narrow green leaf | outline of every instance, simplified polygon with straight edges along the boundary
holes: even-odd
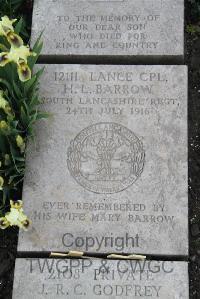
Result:
[[[22,16],[19,21],[16,23],[15,30],[16,33],[19,34],[22,28],[23,20]]]

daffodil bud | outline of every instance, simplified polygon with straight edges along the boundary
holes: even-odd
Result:
[[[5,99],[3,95],[3,91],[1,89],[0,91],[0,109],[4,109],[3,110],[7,107],[5,106],[9,104],[8,103]]]
[[[0,92],[0,109],[3,109],[6,114],[8,115],[12,115],[12,111],[10,106],[8,102],[4,97],[3,95],[3,91],[1,89]]]
[[[8,116],[13,118],[14,116],[14,114],[10,106],[8,105],[7,105],[4,110],[4,111]]]
[[[11,161],[10,160],[10,156],[7,154],[5,154],[4,159],[4,163],[7,167],[9,165]]]
[[[16,138],[17,146],[20,147],[22,146],[24,142],[22,137],[19,135],[18,134]]]
[[[24,152],[25,148],[25,144],[23,138],[19,135],[17,135],[16,140],[17,146],[20,148],[21,152]]]
[[[9,127],[6,121],[2,120],[4,121],[0,121],[0,130],[4,130],[4,131],[9,129]]]

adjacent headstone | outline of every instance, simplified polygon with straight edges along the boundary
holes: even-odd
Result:
[[[72,299],[83,298],[87,299],[102,298],[119,298],[123,299],[132,298],[149,298],[172,299],[180,298],[183,299],[189,299],[188,282],[188,266],[186,262],[154,261],[132,261],[112,260],[114,261],[91,259],[80,260],[74,259],[63,260],[55,259],[30,259],[17,259],[16,262],[13,295],[12,299],[41,299],[46,298],[50,299],[61,298],[68,298]]]
[[[20,232],[18,251],[58,251],[79,250],[89,252],[104,253],[111,252],[140,253],[158,255],[188,255],[188,212],[187,189],[187,66],[146,66],[46,65],[42,80],[40,93],[43,100],[42,109],[53,114],[48,120],[39,122],[36,128],[36,140],[27,149],[27,164],[23,195],[25,210],[33,221],[32,228],[28,233]]]
[[[44,46],[42,52],[42,56],[47,58],[52,57],[62,57],[65,59],[75,57],[85,57],[87,63],[89,57],[93,56],[97,58],[104,56],[109,57],[120,56],[132,58],[137,56],[137,59],[151,57],[151,63],[153,57],[162,58],[172,57],[178,60],[182,59],[184,54],[184,0],[105,0],[44,0],[35,0],[34,4],[32,34],[32,44],[38,37],[41,31],[44,30],[42,38],[44,42]]]

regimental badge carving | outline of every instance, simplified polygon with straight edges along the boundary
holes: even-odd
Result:
[[[82,130],[71,143],[67,153],[68,157],[68,168],[71,174],[79,184],[88,190],[96,193],[109,194],[119,192],[131,186],[140,176],[143,170],[145,161],[145,154],[142,143],[136,135],[129,129],[117,123],[97,123]]]

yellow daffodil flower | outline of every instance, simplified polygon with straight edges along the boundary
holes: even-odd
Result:
[[[27,216],[21,211],[17,209],[13,208],[11,208],[9,213],[6,214],[5,217],[7,221],[8,221],[10,226],[18,226],[19,228],[23,228],[22,222],[26,220],[27,218]]]
[[[7,63],[12,62],[16,63],[18,65],[23,62],[27,64],[27,59],[29,56],[33,56],[37,55],[33,52],[31,52],[29,47],[27,46],[22,45],[19,47],[13,47],[11,46],[10,52],[4,52],[0,53],[0,66],[5,66]]]
[[[10,224],[9,223],[5,217],[1,217],[0,220],[0,228],[3,229],[7,229],[5,228],[9,227]]]
[[[23,45],[23,41],[21,37],[15,33],[11,31],[9,31],[6,35],[6,37],[8,41],[11,45],[12,46],[18,48]]]
[[[27,217],[25,214],[26,218],[26,219],[21,222],[22,226],[22,228],[26,231],[27,231],[31,224],[31,222]]]
[[[30,56],[35,56],[36,54],[30,51],[30,50],[29,46],[27,46],[21,45],[21,46],[16,48],[16,47],[11,46],[10,52],[8,54],[7,52],[7,57],[10,62],[12,61],[16,63],[17,64],[22,63],[20,62],[25,62],[27,65],[27,58]]]
[[[10,212],[6,213],[5,217],[0,218],[0,228],[4,229],[8,227],[9,226],[17,226],[22,229],[27,230],[31,222],[28,218],[24,213],[22,207],[22,201],[19,201],[15,202],[11,200],[10,202],[11,208],[10,207]]]
[[[0,36],[6,36],[7,32],[12,31],[14,31],[13,24],[14,23],[18,20],[16,19],[11,19],[11,20],[6,16],[5,16],[1,18],[0,25]]]
[[[19,63],[17,71],[18,71],[18,74],[20,81],[24,82],[31,79],[31,71],[27,64],[23,62],[22,62],[20,63]]]
[[[25,46],[22,39],[18,34],[14,33],[14,29],[12,25],[16,20],[11,20],[6,16],[1,18],[0,25],[0,35],[2,35],[6,37],[11,46],[10,51],[5,51],[0,53],[0,67],[4,67],[7,63],[13,62],[17,64],[17,69],[19,78],[23,83],[31,78],[31,71],[27,63],[27,61],[28,57],[37,55],[33,52],[31,52],[29,46]]]
[[[0,55],[0,67],[4,67],[7,63],[9,63],[8,57],[7,56],[8,52],[1,52]]]
[[[10,204],[11,208],[20,209],[22,208],[23,204],[22,200],[15,201],[11,200],[10,199]]]
[[[16,140],[17,146],[20,148],[21,152],[24,152],[25,148],[25,144],[23,138],[19,135],[17,135]]]
[[[12,24],[18,19],[15,19],[11,20],[6,16],[5,16],[1,18],[0,25],[0,36],[4,36],[6,37],[8,42],[12,45],[16,47],[21,47],[19,46],[23,45],[23,41],[21,37],[15,33],[14,34],[14,29]]]
[[[30,79],[31,77],[31,71],[28,65],[27,66],[27,61],[28,57],[37,55],[33,52],[31,52],[29,47],[27,46],[22,45],[19,47],[15,47],[11,46],[10,52],[4,52],[0,53],[0,67],[2,67],[6,65],[7,63],[12,62],[16,63],[18,71],[19,79],[24,82]]]
[[[0,190],[3,190],[4,181],[3,177],[0,176]]]

